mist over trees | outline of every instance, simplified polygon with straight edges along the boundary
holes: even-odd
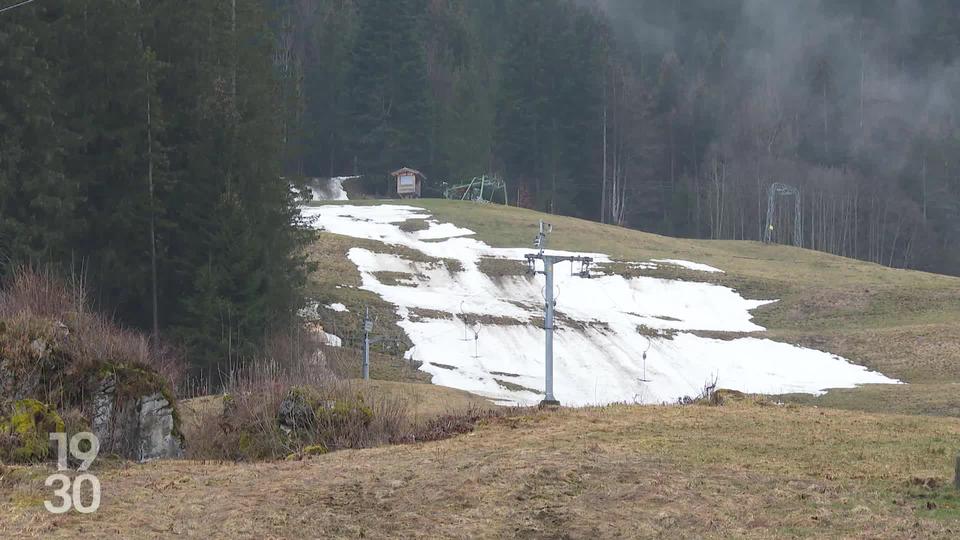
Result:
[[[300,116],[288,132],[287,173],[309,175],[368,174],[371,188],[383,190],[382,175],[393,166],[414,165],[429,175],[432,189],[485,172],[498,172],[508,180],[512,198],[523,205],[677,236],[758,240],[764,236],[768,186],[777,181],[801,188],[803,246],[894,266],[960,273],[957,239],[960,231],[960,168],[953,158],[960,149],[957,126],[960,40],[960,15],[950,0],[843,0],[791,2],[768,0],[406,0],[384,3],[376,0],[277,0],[284,19],[279,32],[298,77],[290,80]],[[792,238],[793,214],[778,207],[773,235],[778,242]]]
[[[885,264],[953,272],[960,270],[956,241],[960,217],[956,164],[958,95],[958,13],[952,2],[874,1],[773,2],[769,1],[683,2],[671,7],[659,2],[609,1],[600,4],[624,42],[632,69],[645,65],[645,56],[657,71],[645,80],[655,94],[673,86],[649,120],[665,129],[667,166],[660,169],[658,182],[663,232],[709,238],[759,239],[763,233],[767,186],[772,182],[788,183],[803,189],[803,243],[807,247]],[[786,211],[774,235],[789,238],[791,219]]]

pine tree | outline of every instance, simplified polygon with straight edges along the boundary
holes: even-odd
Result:
[[[97,285],[96,290],[101,302],[115,310],[129,323],[146,326],[151,322],[150,281],[150,201],[148,181],[147,123],[146,112],[148,85],[142,31],[145,15],[135,1],[101,2],[91,0],[64,2],[63,15],[55,23],[55,42],[60,71],[57,121],[70,135],[62,149],[65,153],[65,175],[82,191],[83,203],[80,213],[84,226],[75,231],[71,247],[85,257],[88,278]],[[162,184],[161,174],[156,179]]]
[[[9,270],[10,265],[27,262],[42,263],[60,263],[70,250],[70,238],[75,227],[74,210],[80,202],[76,184],[67,180],[64,174],[62,145],[66,137],[55,121],[57,67],[51,60],[52,55],[47,45],[53,36],[46,19],[57,16],[53,8],[38,4],[25,6],[5,14],[0,29],[0,100],[0,254],[3,258],[2,272]]]
[[[419,25],[423,12],[422,2],[418,0],[366,0],[361,3],[359,28],[353,52],[348,87],[351,98],[348,108],[350,148],[356,164],[356,171],[370,176],[378,184],[390,170],[403,166],[422,167],[428,158],[426,150],[430,109],[427,99],[426,67],[422,43],[418,39]]]

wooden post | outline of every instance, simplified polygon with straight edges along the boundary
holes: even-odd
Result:
[[[958,454],[956,458],[955,471],[954,487],[958,490],[960,490],[960,454]]]

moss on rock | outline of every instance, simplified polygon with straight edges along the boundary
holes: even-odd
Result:
[[[309,445],[304,448],[302,452],[304,456],[313,456],[322,455],[328,453],[328,449],[324,444],[320,443],[320,444]]]
[[[64,432],[64,421],[53,407],[33,399],[24,399],[13,402],[8,416],[0,419],[0,457],[5,461],[20,463],[38,462],[47,459],[50,453],[49,433]]]

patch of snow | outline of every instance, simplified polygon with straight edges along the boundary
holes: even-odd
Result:
[[[332,178],[313,178],[307,183],[312,195],[312,200],[317,201],[344,201],[349,200],[346,192],[343,187],[342,183],[347,180],[358,177],[334,177]]]
[[[705,264],[682,260],[672,259],[652,259],[652,262],[659,263],[668,264],[682,267],[691,270],[712,273],[724,273],[724,271]]]
[[[327,345],[333,347],[342,347],[342,339],[336,335],[324,332],[322,337],[323,337]]]
[[[827,388],[898,382],[833,355],[765,339],[744,337],[727,341],[697,337],[691,331],[755,332],[764,329],[753,322],[750,311],[773,300],[747,300],[730,288],[712,284],[645,277],[601,276],[590,279],[576,277],[566,264],[559,264],[555,276],[558,321],[555,333],[555,391],[564,404],[581,405],[620,402],[660,403],[698,394],[705,384],[716,379],[720,387],[759,393],[818,393]],[[360,271],[363,290],[372,291],[396,307],[400,325],[414,345],[405,356],[423,362],[421,369],[431,374],[434,383],[471,391],[501,403],[532,404],[543,398],[543,331],[534,324],[542,315],[544,277],[540,275],[491,278],[478,269],[480,258],[489,257],[521,261],[530,248],[494,248],[474,238],[472,231],[430,220],[430,228],[411,235],[398,226],[408,219],[430,219],[423,209],[401,205],[303,207],[303,214],[326,231],[408,247],[435,259],[450,258],[459,261],[463,271],[451,272],[442,264],[411,261],[397,255],[352,248],[347,255]],[[410,275],[405,284],[383,283],[375,275],[386,270]],[[722,270],[689,261],[656,260],[710,273]],[[411,318],[414,309],[443,312],[442,318]],[[641,327],[669,332],[652,340],[637,330]],[[496,324],[473,324],[479,316],[496,317]],[[605,254],[585,254],[602,263],[611,261]],[[511,382],[508,389],[496,380]],[[571,253],[551,250],[552,255]],[[641,358],[648,350],[646,366]]]
[[[718,386],[753,393],[821,393],[824,389],[871,383],[891,383],[890,379],[830,354],[764,339],[742,338],[726,341],[699,337],[688,333],[679,333],[672,339],[650,339],[626,328],[576,330],[562,327],[554,335],[555,393],[564,404],[576,406],[617,402],[657,403],[674,402],[680,397],[698,395],[706,383],[716,380]],[[418,360],[430,358],[456,366],[455,371],[425,364],[422,368],[433,376],[433,383],[467,390],[489,398],[507,398],[520,405],[532,405],[543,399],[543,331],[531,325],[485,326],[480,330],[476,353],[472,333],[463,341],[463,324],[458,320],[423,320],[416,322],[402,321],[400,325],[416,345],[408,357]],[[527,387],[533,391],[507,390],[496,379]],[[517,373],[517,377],[494,376],[492,372]],[[646,370],[641,356],[648,346]]]
[[[658,267],[658,265],[651,262],[625,262],[626,266],[633,268],[644,270],[656,270]]]
[[[314,320],[319,319],[318,308],[318,302],[308,302],[305,306],[298,311],[298,316],[303,319],[310,320]]]
[[[428,221],[429,229],[418,231],[413,235],[419,240],[434,240],[473,235],[475,233],[468,229],[462,228],[450,223],[441,223],[432,220]]]
[[[333,303],[325,306],[325,307],[336,312],[349,312],[348,308],[344,304],[340,303]]]

